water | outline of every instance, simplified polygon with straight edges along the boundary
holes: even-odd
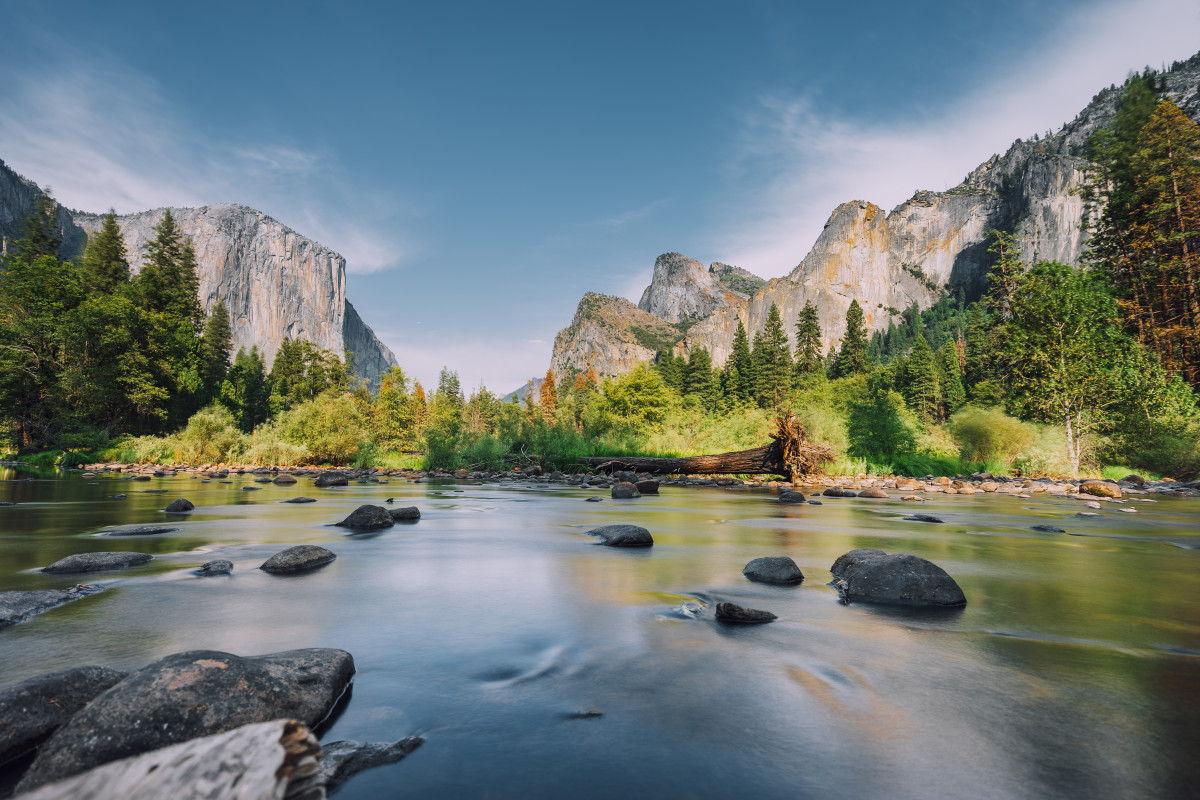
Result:
[[[204,648],[250,655],[302,647],[339,647],[353,653],[358,669],[352,699],[322,738],[382,741],[419,733],[427,743],[403,762],[364,773],[345,786],[339,798],[430,797],[910,798],[1188,797],[1200,786],[1200,532],[1196,500],[1161,498],[1126,515],[1107,505],[1099,518],[1075,518],[1080,501],[1052,497],[934,496],[919,509],[945,518],[945,525],[904,522],[912,503],[826,498],[824,506],[783,506],[764,491],[664,488],[661,497],[586,504],[591,489],[408,482],[316,490],[305,477],[292,488],[253,483],[250,475],[206,483],[186,475],[145,481],[0,472],[0,499],[20,502],[0,510],[0,589],[65,588],[82,578],[45,576],[36,569],[77,551],[134,550],[155,554],[146,566],[90,576],[110,589],[0,632],[0,689],[41,672],[89,663],[134,668],[176,651]],[[958,612],[919,612],[838,603],[827,570],[837,556],[858,546],[919,554],[944,567],[963,587],[969,604]],[[330,525],[359,505],[388,498],[421,508],[423,519],[372,535],[352,536]],[[312,574],[277,578],[254,569],[273,552],[301,542],[329,546],[340,558]],[[800,587],[751,584],[739,574],[750,558],[791,555],[807,577]],[[96,534],[112,525],[164,523],[162,508],[177,496],[198,505],[173,534],[107,539]],[[652,530],[655,548],[633,552],[597,546],[584,530],[627,521]],[[726,627],[712,621],[711,604],[724,600],[772,611],[781,619],[765,626]],[[232,577],[195,578],[190,570],[216,557],[236,563]],[[678,609],[685,602],[710,606],[697,620]],[[1037,523],[1058,524],[1068,535],[1031,532]],[[302,493],[319,499],[309,506],[278,503]]]

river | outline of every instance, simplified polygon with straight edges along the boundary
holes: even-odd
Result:
[[[902,521],[912,502],[824,497],[822,505],[781,505],[765,490],[665,487],[659,497],[584,503],[595,491],[557,485],[392,482],[330,489],[253,483],[251,474],[208,483],[186,474],[137,483],[113,476],[0,471],[0,517],[0,590],[66,587],[86,579],[109,589],[0,631],[0,689],[42,672],[91,663],[133,669],[180,650],[211,649],[253,655],[300,647],[338,647],[352,652],[358,668],[351,700],[321,738],[384,741],[419,733],[427,742],[404,761],[363,773],[346,784],[337,797],[818,798],[1183,798],[1200,792],[1200,521],[1198,501],[1171,497],[1104,508],[1097,517],[1076,517],[1081,501],[1047,496],[932,496],[919,510],[945,519],[942,525]],[[828,569],[837,556],[859,546],[914,553],[941,565],[961,584],[969,604],[962,610],[931,612],[839,603]],[[95,550],[135,550],[155,555],[145,566],[85,576],[47,576],[36,570],[68,554]],[[363,536],[330,526],[359,505],[389,499],[421,509],[422,520]],[[282,578],[255,569],[267,556],[294,544],[321,544],[339,559],[312,573]],[[749,559],[790,555],[807,577],[796,588],[754,584],[740,574]],[[133,539],[99,536],[113,525],[167,523],[162,507],[179,496],[198,506],[171,534]],[[636,551],[598,546],[584,531],[617,521],[643,525],[654,535],[655,547]],[[723,599],[779,616],[769,625],[733,627],[714,622],[711,605]],[[235,562],[232,576],[197,578],[190,570],[215,557]],[[684,602],[708,605],[696,619],[679,609]],[[319,500],[306,506],[280,503],[301,493]],[[1039,523],[1059,525],[1066,535],[1031,531]]]

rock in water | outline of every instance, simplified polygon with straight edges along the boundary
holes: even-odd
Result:
[[[171,502],[164,510],[168,513],[186,513],[195,509],[194,505],[187,499],[180,498]]]
[[[754,559],[746,565],[742,572],[745,577],[753,581],[765,583],[791,585],[800,583],[804,580],[804,576],[792,558],[784,556],[776,557],[762,557]]]
[[[179,530],[179,528],[164,526],[129,526],[106,531],[102,535],[108,537],[141,536],[159,535],[174,532]]]
[[[618,483],[612,487],[611,496],[614,499],[628,499],[641,497],[641,494],[637,487],[634,483],[624,481]]]
[[[832,486],[825,489],[822,493],[823,496],[830,497],[840,497],[844,496],[844,490],[840,487]]]
[[[644,480],[635,482],[635,486],[641,494],[646,495],[650,494],[657,495],[659,492],[659,482],[655,480]]]
[[[768,611],[748,608],[726,602],[716,604],[716,619],[725,623],[748,624],[766,623],[778,619],[776,615]]]
[[[309,503],[316,502],[315,498],[304,497],[303,496],[299,497],[293,498],[281,502],[292,504],[305,504]]]
[[[342,473],[336,472],[326,472],[318,476],[314,482],[314,486],[319,487],[348,486],[348,476]]]
[[[1031,530],[1050,533],[1066,533],[1065,529],[1046,524],[1033,525]]]
[[[380,506],[366,504],[360,506],[341,522],[337,523],[338,526],[361,531],[372,531],[392,527],[394,523],[391,515],[388,510]]]
[[[1079,487],[1079,493],[1093,496],[1113,498],[1122,498],[1122,491],[1120,487],[1113,483],[1097,480],[1088,480],[1081,483]]]
[[[415,506],[404,507],[392,509],[388,511],[393,521],[411,521],[420,519],[421,515],[419,509]]]
[[[966,605],[965,596],[955,580],[941,568],[927,560],[911,554],[888,554],[878,549],[855,549],[841,556],[832,564],[833,585],[846,603],[859,602],[926,607],[953,607]]]
[[[890,497],[887,493],[880,489],[876,488],[869,488],[863,490],[858,493],[858,497],[867,498],[883,499]]]
[[[615,547],[651,547],[654,543],[652,537],[648,530],[639,526],[628,524],[613,524],[599,527],[586,532],[590,535],[600,537],[603,545]]]
[[[944,520],[936,516],[925,514],[914,514],[902,518],[907,521],[914,521],[930,523],[944,523]]]
[[[310,570],[328,564],[337,558],[336,554],[323,547],[312,545],[299,545],[287,549],[274,555],[261,565],[259,569],[272,574],[291,574]]]
[[[635,473],[631,471],[616,471],[612,473],[612,478],[618,482],[636,483],[638,479]]]
[[[791,504],[798,504],[806,502],[806,498],[802,493],[794,491],[787,491],[779,494],[778,499],[778,503]]]
[[[297,479],[293,476],[287,473],[281,473],[274,478],[273,482],[277,485],[291,485],[296,483]]]
[[[95,697],[126,677],[126,672],[97,666],[85,666],[40,675],[26,680],[0,694],[0,765],[34,749]]]
[[[364,744],[354,741],[340,741],[322,745],[318,772],[320,781],[330,793],[339,785],[360,772],[375,767],[398,762],[416,749],[425,741],[421,737],[410,736],[393,743],[368,743]]]
[[[214,560],[205,563],[197,569],[197,573],[202,576],[225,575],[231,574],[233,567],[232,562],[227,560]]]
[[[101,764],[252,723],[291,717],[311,727],[324,720],[347,688],[356,668],[349,652],[332,649],[304,649],[246,658],[223,652],[199,650],[172,655],[137,671],[99,696],[68,721],[43,745],[30,769],[17,787],[18,793],[84,772]]]
[[[86,572],[118,569],[141,564],[152,560],[152,555],[134,552],[95,552],[72,555],[59,560],[41,570],[42,572],[53,574]]]
[[[72,601],[103,591],[102,587],[81,584],[65,590],[43,590],[9,591],[0,592],[0,629],[20,623],[31,617]]]

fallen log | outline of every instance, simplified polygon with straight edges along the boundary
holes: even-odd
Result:
[[[585,457],[580,461],[599,472],[630,471],[657,474],[699,475],[714,474],[772,474],[782,476],[794,481],[805,476],[821,474],[823,465],[832,459],[833,453],[828,447],[808,442],[805,427],[795,416],[790,414],[777,421],[777,431],[771,434],[771,443],[762,447],[728,453],[678,458],[632,457]]]

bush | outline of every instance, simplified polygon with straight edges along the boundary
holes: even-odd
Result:
[[[504,470],[506,465],[504,457],[509,451],[508,445],[498,437],[490,434],[486,434],[470,442],[462,451],[460,460],[467,468],[477,470],[499,471]]]
[[[118,440],[104,455],[106,459],[122,463],[152,464],[169,462],[173,457],[178,443],[174,437],[159,437],[148,435],[139,437],[126,437]]]
[[[851,402],[848,427],[849,455],[857,457],[864,457],[874,463],[890,463],[900,454],[915,454],[920,426],[912,412],[905,405],[902,397],[898,392],[887,390],[877,390],[864,402]]]
[[[1036,427],[1005,414],[1001,408],[969,406],[952,415],[947,427],[961,449],[961,456],[965,461],[1000,462],[1007,467],[1024,451],[1031,447],[1037,437]]]
[[[1065,433],[1062,429],[1046,425],[1023,423],[1033,430],[1033,442],[1020,452],[1013,461],[1013,467],[1020,475],[1028,477],[1058,477],[1072,474],[1072,465],[1069,458]],[[1086,437],[1081,442],[1080,471],[1096,471],[1099,465],[1094,461],[1095,441]]]
[[[351,464],[362,453],[362,446],[371,439],[359,408],[351,396],[326,393],[300,404],[283,414],[277,423],[282,439],[290,444],[307,448],[311,460],[318,463],[326,463],[337,466]]]
[[[236,463],[242,456],[248,445],[245,435],[241,433],[232,414],[226,407],[215,403],[193,414],[185,428],[177,435],[174,457],[177,462],[194,464],[211,463]]]
[[[258,425],[250,438],[250,443],[244,457],[248,464],[259,466],[293,466],[308,460],[309,453],[307,448],[302,445],[297,445],[284,441],[276,425],[269,422]]]

